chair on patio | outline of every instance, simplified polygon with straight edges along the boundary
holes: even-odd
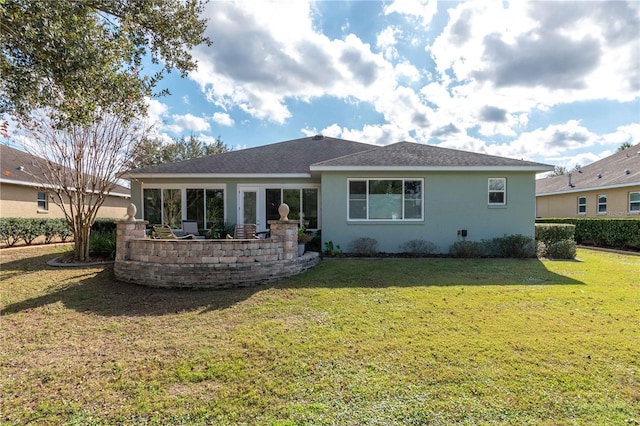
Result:
[[[182,226],[183,234],[186,235],[192,235],[197,239],[204,239],[205,237],[206,236],[200,234],[198,228],[197,221],[195,220],[183,220],[182,222]]]
[[[257,231],[257,226],[254,224],[246,224],[242,225],[237,225],[234,230],[234,239],[255,239],[259,238],[256,233]]]
[[[158,239],[195,239],[195,235],[190,234],[182,236],[177,236],[173,231],[169,225],[153,225],[153,238]]]

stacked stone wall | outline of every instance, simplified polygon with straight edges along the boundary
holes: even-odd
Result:
[[[117,223],[117,249],[114,270],[117,280],[154,287],[221,288],[247,287],[299,274],[316,265],[320,258],[318,253],[307,253],[299,257],[297,253],[297,223],[287,221],[270,221],[271,231],[271,239],[185,240],[150,239],[145,237],[146,222],[138,221]]]

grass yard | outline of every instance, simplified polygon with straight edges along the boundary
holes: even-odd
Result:
[[[155,424],[392,425],[509,424],[556,425],[591,424],[613,425],[640,424],[640,257],[579,249],[577,261],[421,259],[332,259],[297,277],[259,288],[230,291],[177,291],[150,289],[114,281],[110,266],[60,270],[45,265],[64,248],[48,247],[1,251],[0,416],[1,424],[146,425]]]

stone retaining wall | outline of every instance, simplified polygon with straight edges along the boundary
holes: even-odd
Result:
[[[299,274],[316,265],[320,258],[318,253],[307,253],[299,257],[297,253],[297,223],[287,221],[270,221],[271,231],[271,239],[215,240],[181,240],[149,239],[145,237],[146,222],[141,221],[117,223],[117,247],[114,268],[115,275],[118,280],[154,287],[220,288],[247,287]]]

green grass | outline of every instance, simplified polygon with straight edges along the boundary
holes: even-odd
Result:
[[[640,424],[640,257],[579,249],[577,261],[426,259],[331,259],[302,275],[267,286],[231,291],[180,291],[152,289],[115,282],[110,268],[54,269],[45,264],[60,248],[2,250],[1,280],[0,421],[6,424],[232,424],[441,425],[460,424],[605,425]]]

